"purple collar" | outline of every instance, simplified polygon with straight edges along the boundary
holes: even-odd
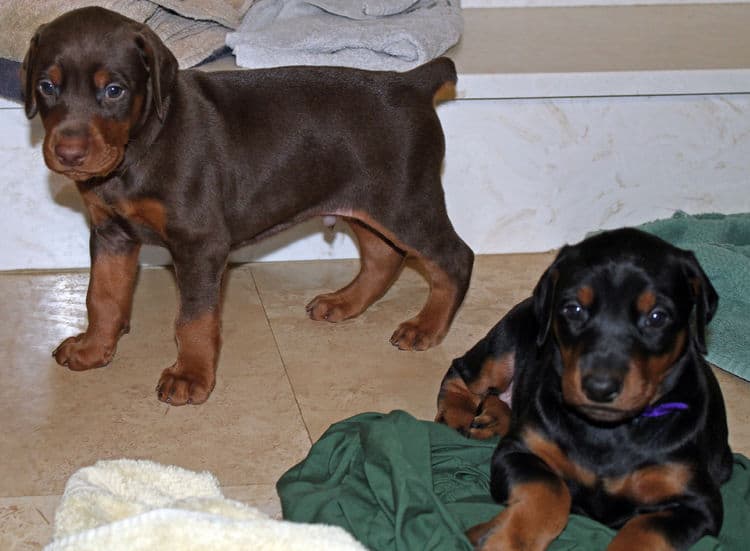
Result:
[[[679,410],[686,410],[689,408],[688,404],[681,402],[667,402],[659,405],[647,407],[641,414],[640,417],[654,418],[663,416]]]

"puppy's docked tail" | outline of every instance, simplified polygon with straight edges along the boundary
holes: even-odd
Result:
[[[455,98],[456,92],[457,75],[455,65],[453,61],[446,57],[439,57],[405,73],[412,84],[432,98],[434,104]]]

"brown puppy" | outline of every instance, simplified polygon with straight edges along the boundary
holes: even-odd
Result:
[[[398,274],[406,256],[416,257],[429,278],[430,295],[420,314],[398,326],[390,341],[401,349],[425,349],[442,341],[469,285],[473,252],[456,234],[447,216],[440,176],[445,140],[433,106],[437,95],[456,84],[455,66],[444,57],[406,73],[372,72],[342,68],[317,67],[211,73],[178,70],[174,56],[149,28],[108,10],[91,7],[70,12],[41,27],[33,37],[22,69],[27,117],[40,113],[46,133],[42,149],[47,167],[75,181],[90,215],[92,274],[87,297],[89,324],[87,332],[63,341],[54,353],[59,363],[77,371],[103,366],[112,360],[119,337],[127,331],[141,243],[164,245],[171,252],[181,299],[176,323],[177,361],[162,373],[158,386],[159,399],[175,405],[205,402],[213,388],[220,345],[220,286],[230,249],[264,238],[312,216],[335,215],[348,221],[359,242],[362,270],[345,289],[316,297],[307,307],[311,319],[335,322],[356,316],[383,295]]]

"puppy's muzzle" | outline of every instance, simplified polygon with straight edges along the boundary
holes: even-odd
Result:
[[[85,161],[89,153],[89,141],[87,129],[84,127],[76,126],[58,130],[53,149],[56,159],[62,166],[69,167],[74,167],[81,166]]]
[[[608,372],[604,370],[595,370],[582,377],[581,385],[584,395],[592,402],[604,404],[613,402],[620,394],[622,390],[623,384],[622,378],[616,374]]]

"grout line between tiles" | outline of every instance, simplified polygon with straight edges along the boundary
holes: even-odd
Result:
[[[304,417],[301,405],[298,399],[295,388],[288,371],[283,354],[280,348],[279,343],[265,305],[262,295],[260,291],[255,276],[254,268],[251,265],[250,272],[255,290],[259,300],[270,331],[287,380],[299,413],[301,419],[311,445],[314,443],[307,423]]]

